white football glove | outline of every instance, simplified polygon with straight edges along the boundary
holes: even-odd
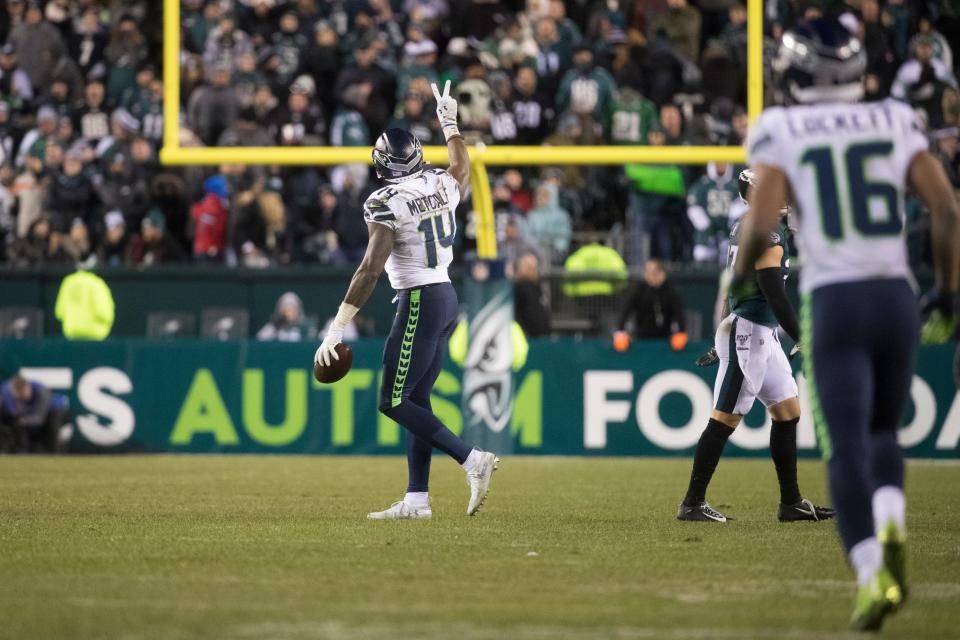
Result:
[[[437,85],[434,83],[430,84],[437,103],[436,112],[440,122],[445,139],[449,141],[452,137],[460,135],[457,123],[457,115],[458,105],[456,100],[449,95],[450,87],[450,82],[448,79],[445,84],[443,94],[440,93]]]
[[[349,304],[345,302],[339,306],[338,312],[330,326],[327,333],[320,346],[315,353],[314,362],[328,367],[334,360],[339,360],[339,356],[336,352],[335,348],[337,344],[341,343],[344,331],[346,327],[351,321],[358,311],[358,307]]]
[[[324,338],[322,343],[315,353],[314,362],[325,366],[329,366],[333,360],[339,360],[339,356],[335,349],[336,345],[342,342],[343,330],[331,327]]]

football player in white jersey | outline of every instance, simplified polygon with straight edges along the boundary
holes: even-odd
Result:
[[[458,319],[458,299],[446,271],[453,258],[452,246],[456,231],[454,212],[469,182],[469,156],[457,126],[457,103],[449,94],[449,80],[442,95],[434,84],[438,118],[447,141],[450,162],[447,170],[425,168],[420,141],[408,131],[390,128],[378,138],[372,154],[376,173],[387,185],[372,193],[363,206],[370,237],[366,253],[354,276],[336,316],[314,359],[326,365],[339,357],[334,347],[342,341],[343,331],[373,291],[384,268],[397,294],[398,310],[383,353],[383,373],[379,410],[408,430],[408,487],[404,498],[383,511],[368,513],[369,519],[427,519],[432,517],[428,486],[432,449],[437,448],[457,460],[464,468],[470,491],[467,514],[474,515],[485,500],[498,459],[494,454],[470,447],[443,425],[431,410],[430,395],[443,363],[446,345]]]
[[[892,100],[860,104],[866,56],[858,40],[836,20],[820,19],[802,23],[785,33],[773,68],[780,73],[792,106],[766,109],[752,127],[747,143],[748,160],[758,174],[743,226],[732,288],[748,286],[753,266],[776,227],[782,202],[789,197],[796,212],[802,269],[799,282],[802,295],[801,325],[805,376],[811,392],[811,407],[829,478],[841,539],[859,583],[850,626],[858,630],[879,630],[886,615],[898,608],[906,599],[904,465],[896,434],[911,386],[919,327],[919,314],[904,239],[904,194],[914,190],[929,208],[937,285],[936,305],[943,316],[951,319],[960,282],[960,210],[942,167],[932,154],[917,118],[908,105]]]

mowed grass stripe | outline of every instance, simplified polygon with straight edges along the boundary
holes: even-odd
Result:
[[[4,458],[0,463],[0,637],[247,638],[459,637],[464,638],[842,638],[854,589],[831,523],[780,524],[776,520],[777,488],[772,464],[766,460],[722,460],[708,497],[714,505],[738,519],[725,526],[678,522],[673,518],[690,470],[685,459],[505,458],[484,512],[472,519],[462,515],[468,492],[459,467],[437,454],[432,488],[434,520],[426,522],[368,522],[365,513],[403,495],[406,461],[398,457],[140,456],[44,458]],[[883,635],[892,638],[953,638],[960,595],[960,538],[955,534],[960,508],[960,466],[915,464],[908,471],[912,598],[907,608],[891,620]],[[801,462],[800,479],[804,495],[828,504],[822,463]]]

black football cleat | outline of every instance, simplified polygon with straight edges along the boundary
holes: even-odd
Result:
[[[678,510],[677,519],[683,521],[717,522],[723,523],[727,522],[728,518],[721,513],[712,508],[707,502],[702,502],[694,506],[689,506],[681,503]]]
[[[818,521],[831,519],[835,517],[836,512],[833,508],[817,506],[807,499],[802,499],[798,502],[793,504],[786,504],[780,503],[778,511],[778,519],[782,522],[813,521]]]

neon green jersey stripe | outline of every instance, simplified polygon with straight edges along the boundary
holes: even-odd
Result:
[[[391,402],[391,407],[397,407],[402,401],[403,389],[411,361],[412,345],[418,321],[420,306],[420,289],[410,291],[409,311],[401,346],[400,355],[394,381]]]
[[[818,442],[823,459],[828,461],[832,456],[832,443],[820,403],[814,374],[813,357],[812,301],[810,292],[802,295],[800,315],[802,342],[804,348],[803,359],[803,370],[809,394],[810,408],[813,418]]]

